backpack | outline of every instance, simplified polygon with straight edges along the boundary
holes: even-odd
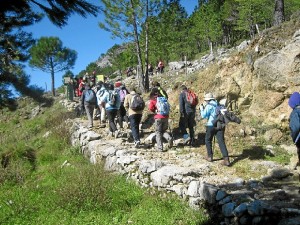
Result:
[[[126,89],[121,89],[119,90],[120,100],[122,102],[124,102],[125,98],[125,97],[128,93]]]
[[[109,91],[109,101],[108,103],[112,106],[116,106],[119,93],[118,95],[118,92],[115,90],[111,90],[113,91]]]
[[[239,124],[241,123],[241,119],[236,116],[233,112],[227,110],[227,108],[223,105],[218,104],[215,108],[215,114],[214,119],[212,122],[214,126],[217,130],[221,130],[222,129],[230,122],[234,122]]]
[[[300,107],[298,106],[294,108],[290,115],[289,122],[289,126],[291,131],[291,135],[293,140],[295,144],[299,141],[300,135],[299,137],[300,127]]]
[[[134,94],[132,97],[131,104],[130,103],[130,108],[135,111],[140,111],[144,109],[145,107],[145,103],[142,97],[138,94]]]
[[[198,103],[198,98],[197,96],[193,91],[189,90],[187,91],[186,92],[186,99],[188,103],[192,106],[196,106]]]
[[[84,95],[84,101],[89,103],[94,104],[96,103],[96,95],[94,91],[90,89],[88,91],[87,89]]]
[[[164,97],[157,97],[157,104],[156,102],[157,114],[159,114],[165,116],[169,115],[170,110],[170,106],[167,99]]]

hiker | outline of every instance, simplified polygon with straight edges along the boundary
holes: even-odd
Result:
[[[193,146],[195,141],[194,135],[195,137],[194,128],[195,124],[196,124],[195,120],[196,106],[198,102],[194,104],[188,100],[189,97],[192,98],[192,95],[189,95],[190,91],[188,91],[188,88],[184,85],[182,85],[181,88],[182,90],[179,96],[179,104],[180,114],[179,127],[184,139],[185,140],[183,141],[191,146]],[[189,134],[187,133],[186,128],[187,126],[189,129]],[[194,99],[190,100],[193,101],[193,100]]]
[[[163,64],[162,60],[159,60],[157,68],[158,68],[158,72],[162,74],[164,71],[164,62]]]
[[[150,94],[150,101],[148,107],[151,112],[155,113],[154,117],[155,121],[155,128],[156,132],[155,133],[157,146],[157,150],[162,152],[163,150],[164,152],[163,143],[163,136],[168,142],[168,148],[172,148],[173,144],[173,140],[171,136],[166,132],[168,128],[168,126],[169,110],[170,110],[169,105],[166,109],[163,104],[159,104],[160,100],[160,98],[166,101],[167,103],[167,99],[164,97],[159,97],[159,93],[158,89],[152,89],[151,93]]]
[[[150,76],[153,75],[153,67],[151,63],[149,63],[148,66],[148,73]]]
[[[214,137],[216,137],[223,157],[222,165],[226,166],[230,166],[230,164],[227,147],[226,146],[224,137],[225,131],[225,126],[221,129],[216,129],[218,128],[214,127],[213,122],[215,120],[216,114],[215,110],[218,105],[218,104],[214,97],[212,93],[206,93],[204,97],[204,101],[200,106],[200,114],[202,118],[207,119],[206,129],[205,142],[207,151],[207,155],[206,160],[212,163],[213,159],[213,154],[212,141]]]
[[[295,167],[300,166],[300,93],[298,92],[294,92],[290,97],[288,103],[289,105],[292,109],[289,120],[289,127],[291,132],[291,136],[293,141],[297,148],[298,161]]]
[[[81,97],[82,95],[82,93],[84,89],[86,82],[85,78],[80,77],[79,79],[78,92],[78,96]]]
[[[124,106],[125,96],[129,93],[124,85],[122,85],[122,83],[118,81],[118,82],[115,83],[115,87],[119,94],[120,98],[120,107],[117,114],[118,118],[119,127],[122,129],[123,129],[123,121],[125,121],[128,125],[128,118],[126,114],[126,110]]]
[[[129,94],[125,96],[124,105],[125,108],[128,112],[130,124],[130,129],[131,127],[132,134],[134,141],[134,146],[136,147],[140,146],[141,142],[140,143],[139,127],[141,122],[143,110],[145,106],[145,104],[142,100],[140,95],[136,93],[135,89],[133,89]],[[135,103],[137,103],[137,105],[141,104],[141,107],[135,107]],[[141,101],[143,102],[138,102],[136,101]]]
[[[84,107],[87,115],[88,121],[88,128],[92,128],[93,126],[93,112],[96,105],[96,95],[94,91],[91,88],[89,84],[85,84],[85,89],[82,94],[81,99],[81,105],[83,109]]]
[[[104,128],[106,125],[106,114],[105,105],[104,107],[101,103],[101,99],[107,91],[105,87],[105,84],[101,81],[100,81],[97,83],[100,88],[99,89],[96,94],[97,99],[97,103],[100,113],[100,118],[99,116],[100,123],[99,127],[102,128]]]
[[[154,88],[158,89],[158,92],[159,96],[166,97],[164,98],[168,99],[168,95],[164,89],[162,88],[161,87],[159,82],[155,81],[153,81],[152,84],[152,89]]]
[[[115,137],[116,138],[118,137],[119,131],[116,126],[115,121],[116,116],[120,106],[120,97],[118,93],[114,90],[114,86],[113,84],[109,84],[108,87],[108,91],[104,93],[104,94],[101,98],[101,103],[102,107],[106,107],[105,108],[109,123],[109,127],[110,135]]]

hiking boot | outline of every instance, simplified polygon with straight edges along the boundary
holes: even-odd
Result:
[[[230,166],[230,164],[229,157],[224,157],[222,163],[220,163],[224,166]]]
[[[206,161],[211,162],[213,161],[213,157],[211,156],[207,156],[205,159]]]
[[[134,145],[137,149],[140,145],[140,141],[135,141],[134,144]]]

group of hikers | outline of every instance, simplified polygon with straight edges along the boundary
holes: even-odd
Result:
[[[82,93],[81,100],[81,105],[85,110],[88,120],[88,128],[93,128],[93,119],[100,119],[100,127],[106,127],[106,117],[109,125],[109,136],[118,138],[124,122],[131,130],[134,146],[141,147],[140,132],[140,127],[144,110],[146,105],[141,95],[132,87],[130,93],[122,82],[118,81],[114,84],[100,81],[93,87],[88,83],[85,84],[85,89]],[[228,151],[224,140],[225,124],[231,121],[240,123],[239,119],[226,110],[225,103],[221,105],[217,101],[211,92],[204,95],[204,102],[200,104],[199,113],[203,119],[207,119],[205,142],[207,150],[207,154],[206,161],[213,162],[213,151],[212,146],[213,138],[216,137],[223,157],[222,165],[229,166],[230,162],[228,155]],[[158,82],[153,82],[149,97],[149,102],[146,107],[151,111],[154,120],[155,130],[156,150],[162,152],[173,146],[174,136],[168,132],[169,125],[170,105],[168,101],[168,96],[165,90],[163,90]],[[186,86],[182,84],[179,99],[179,106],[180,114],[179,127],[184,143],[191,146],[195,146],[195,133],[194,128],[196,124],[195,119],[198,102],[198,98],[196,94]],[[164,145],[164,139],[167,143],[167,149]]]
[[[164,73],[164,68],[165,68],[164,64],[162,60],[159,60],[156,67],[155,66],[155,70],[154,72],[154,68],[152,64],[150,62],[147,67],[148,73],[151,77],[152,74],[153,76],[155,72],[157,74],[160,73],[160,74]],[[128,67],[125,72],[127,77],[129,77],[134,74],[135,74],[135,72],[133,68],[132,67]]]

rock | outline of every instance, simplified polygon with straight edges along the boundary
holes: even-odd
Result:
[[[270,129],[272,130],[268,130],[264,135],[264,137],[266,141],[270,141],[274,143],[276,143],[280,141],[283,136],[282,132],[278,129]]]
[[[193,197],[199,197],[199,193],[198,190],[200,186],[200,181],[192,181],[189,186],[188,188],[187,195]]]
[[[222,207],[222,212],[225,217],[232,217],[233,215],[233,211],[236,206],[236,204],[232,202],[230,203],[224,204]]]

